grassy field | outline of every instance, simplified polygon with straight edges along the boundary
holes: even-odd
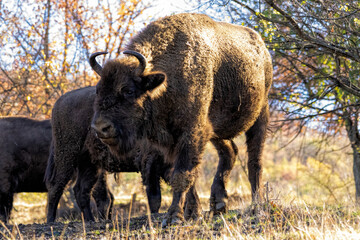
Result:
[[[109,176],[110,185],[116,200],[113,220],[106,222],[85,224],[76,210],[71,210],[73,203],[66,198],[64,204],[68,209],[63,211],[62,216],[55,225],[45,225],[45,216],[46,194],[18,194],[14,204],[15,210],[12,214],[11,225],[0,229],[2,235],[9,239],[73,239],[77,238],[91,239],[220,239],[234,238],[239,239],[360,239],[360,212],[354,203],[354,182],[352,174],[352,160],[349,147],[343,138],[331,139],[315,138],[310,135],[292,140],[286,137],[269,139],[265,150],[263,162],[264,202],[257,205],[251,205],[250,186],[247,180],[246,161],[246,148],[242,137],[236,140],[240,153],[227,188],[230,195],[229,203],[231,212],[214,218],[208,214],[210,190],[218,159],[214,149],[210,144],[204,155],[204,162],[197,186],[202,201],[203,217],[197,222],[187,222],[180,226],[172,226],[165,229],[161,229],[161,221],[171,201],[171,189],[166,184],[162,184],[163,195],[161,213],[148,217],[147,212],[146,198],[139,173],[120,174],[120,185]]]

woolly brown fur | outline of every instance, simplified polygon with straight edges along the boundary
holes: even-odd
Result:
[[[56,213],[56,209],[64,188],[69,181],[75,169],[78,169],[78,180],[74,188],[77,199],[79,199],[79,206],[84,215],[85,221],[95,221],[90,209],[90,195],[96,180],[100,173],[105,171],[114,172],[141,172],[143,180],[147,193],[151,212],[158,212],[161,202],[160,179],[161,178],[168,182],[169,166],[163,162],[163,156],[156,151],[150,151],[149,148],[144,149],[135,148],[126,156],[119,156],[111,154],[106,145],[99,140],[94,132],[90,127],[93,114],[93,106],[95,95],[95,87],[88,87],[79,89],[66,93],[57,100],[52,111],[52,118],[53,132],[52,151],[49,158],[49,162],[46,174],[46,180],[49,191],[48,196],[47,221],[51,222],[55,221]],[[104,197],[111,194],[108,189],[105,192],[96,194]],[[111,102],[107,102],[104,107],[112,104]]]
[[[234,163],[237,150],[232,139],[242,133],[246,133],[249,158],[249,175],[254,201],[260,198],[261,166],[261,157],[269,115],[268,110],[268,94],[272,81],[272,65],[270,55],[259,34],[248,28],[214,21],[206,15],[185,13],[162,18],[151,23],[129,41],[126,49],[138,52],[145,56],[148,64],[142,76],[137,74],[133,56],[126,56],[120,59],[108,60],[103,67],[98,85],[95,106],[94,123],[103,126],[109,126],[110,131],[99,131],[98,134],[112,142],[110,148],[114,153],[125,154],[138,142],[146,140],[163,152],[166,162],[174,166],[171,182],[174,190],[173,201],[168,213],[167,222],[176,221],[182,208],[184,194],[195,182],[196,169],[201,160],[206,143],[211,140],[218,150],[220,159],[211,194],[211,210],[218,212],[226,211],[227,195],[225,185]],[[126,89],[131,89],[134,94],[128,94]],[[152,86],[146,89],[147,83]],[[181,181],[175,179],[187,178]],[[152,84],[152,80],[159,85]]]

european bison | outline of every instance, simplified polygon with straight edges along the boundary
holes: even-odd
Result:
[[[232,139],[245,131],[248,154],[248,168],[253,200],[260,198],[260,186],[262,170],[261,159],[269,116],[268,109],[268,94],[272,81],[272,68],[271,57],[261,37],[254,31],[245,27],[214,21],[206,15],[185,13],[166,17],[153,22],[131,39],[124,53],[127,57],[107,61],[103,68],[96,62],[95,57],[103,52],[93,54],[90,58],[91,66],[101,77],[96,88],[95,112],[92,125],[100,139],[109,146],[112,152],[125,155],[139,142],[148,142],[164,153],[166,162],[174,166],[170,182],[173,189],[173,199],[164,223],[176,222],[183,219],[182,212],[185,194],[194,184],[197,177],[197,170],[203,154],[206,143],[210,141],[214,144],[218,152],[220,160],[211,190],[211,211],[225,211],[227,199],[225,186],[234,163],[237,149]]]
[[[51,127],[50,120],[46,120],[40,121],[24,117],[5,117],[0,119],[0,199],[0,220],[7,223],[9,219],[13,204],[13,199],[14,193],[25,192],[48,192],[44,180],[45,171],[49,154],[49,149],[51,141]],[[109,200],[97,194],[107,189],[106,180],[103,179],[104,173],[97,183],[96,191],[94,191],[93,196],[97,203],[98,207],[108,205]]]
[[[47,222],[51,222],[55,221],[56,213],[56,209],[64,188],[69,181],[75,169],[79,169],[78,180],[74,188],[76,198],[83,213],[85,221],[95,221],[90,209],[90,193],[99,173],[103,169],[112,172],[141,172],[143,182],[146,187],[147,196],[151,212],[158,212],[161,202],[160,177],[167,181],[171,169],[163,160],[163,156],[156,151],[152,151],[148,148],[143,147],[134,147],[128,157],[118,157],[110,153],[107,146],[100,141],[96,136],[95,132],[91,128],[91,124],[93,113],[93,105],[95,97],[95,87],[87,87],[68,92],[58,99],[53,108],[52,113],[53,137],[53,150],[49,160],[53,162],[48,168],[46,177],[48,189],[48,205]],[[197,199],[189,199],[188,210],[188,214],[191,215],[194,207],[190,204]]]
[[[0,119],[0,180],[0,220],[6,223],[8,222],[13,205],[13,199],[14,193],[23,192],[46,192],[47,190],[43,180],[48,156],[51,139],[51,126],[49,120],[39,121],[23,117],[9,117]]]

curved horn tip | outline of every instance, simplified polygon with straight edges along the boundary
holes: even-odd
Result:
[[[95,58],[100,55],[107,54],[108,52],[103,51],[101,52],[96,52],[92,54],[91,55],[89,58],[90,65],[95,72],[99,75],[101,76],[102,68],[98,63]]]
[[[131,55],[137,58],[140,64],[140,65],[137,72],[138,72],[139,75],[143,73],[145,69],[147,64],[147,60],[146,60],[145,56],[138,52],[131,50],[127,50],[123,51],[123,54]]]
[[[108,52],[106,51],[102,51],[100,52],[96,52],[91,54],[90,58],[93,58],[99,56],[99,55],[108,54]]]
[[[124,50],[123,53],[124,54],[137,55],[135,54],[141,55],[142,55],[142,54],[136,51],[132,50]]]

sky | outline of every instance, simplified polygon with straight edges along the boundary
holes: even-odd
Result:
[[[217,21],[231,22],[231,19],[228,14],[225,14],[226,11],[226,7],[220,7],[225,10],[224,14],[219,11],[219,7],[209,8],[208,9],[210,0],[145,0],[143,1],[148,2],[153,6],[147,12],[151,17],[154,20],[158,18],[173,14],[185,12],[194,12],[203,13],[206,8],[206,13],[212,18]],[[203,5],[200,12],[199,5]]]
[[[166,16],[171,14],[189,11],[193,11],[191,12],[197,11],[189,3],[191,0],[146,0],[149,1],[153,6],[149,12],[152,12],[158,16],[153,16],[155,17],[159,17]],[[194,0],[196,1],[193,0],[192,2],[196,3],[198,1]]]

